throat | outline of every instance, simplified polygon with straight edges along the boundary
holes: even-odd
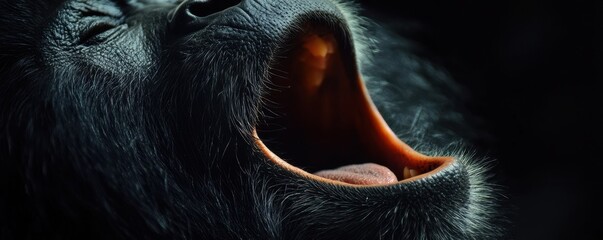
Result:
[[[280,74],[275,74],[271,80],[272,88],[265,97],[267,104],[265,111],[265,117],[256,130],[261,145],[274,156],[297,168],[314,176],[339,182],[358,185],[378,185],[395,183],[430,171],[441,165],[442,161],[435,161],[415,152],[396,137],[373,105],[355,67],[355,61],[344,54],[332,35],[309,34],[299,43],[294,45],[301,46],[285,53],[287,57],[273,68]]]
[[[324,36],[310,35],[301,43],[302,47],[287,55],[296,57],[290,58],[279,67],[285,75],[273,78],[273,83],[277,89],[270,94],[269,100],[276,105],[270,110],[275,115],[259,128],[259,134],[271,150],[290,163],[311,172],[371,162],[377,157],[367,149],[366,141],[371,141],[363,133],[366,123],[362,118],[366,113],[359,111],[358,106],[362,106],[361,89],[353,84],[352,77],[345,69],[342,57],[336,50],[335,42],[332,36]]]

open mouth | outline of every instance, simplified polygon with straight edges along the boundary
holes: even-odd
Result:
[[[359,74],[351,42],[344,35],[311,28],[303,33],[295,36],[284,53],[277,55],[282,58],[272,66],[271,88],[265,95],[265,116],[256,130],[257,138],[256,143],[265,155],[275,163],[286,169],[315,180],[344,185],[364,186],[387,185],[421,178],[439,171],[454,160],[450,157],[431,157],[418,153],[397,137],[384,120],[371,100],[367,90]]]

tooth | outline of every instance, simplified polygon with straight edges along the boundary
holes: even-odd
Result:
[[[299,55],[298,59],[302,65],[303,64],[309,68],[324,70],[327,68],[327,63],[328,57],[316,57],[311,53],[307,51],[305,51],[300,54]]]
[[[326,41],[319,37],[315,35],[313,35],[308,38],[304,44],[304,48],[306,48],[313,56],[318,57],[322,57],[324,58],[327,54],[329,50],[329,47]]]
[[[419,171],[412,169],[410,169],[409,172],[411,177],[412,177],[416,176],[420,174]]]
[[[409,167],[404,167],[403,172],[403,179],[406,179],[411,177],[410,172],[408,168]]]

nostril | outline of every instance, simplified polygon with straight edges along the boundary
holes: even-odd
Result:
[[[199,30],[203,28],[218,17],[224,10],[237,5],[243,0],[186,0],[182,2],[167,15],[170,28],[176,33],[180,33],[181,34]]]
[[[198,17],[205,17],[214,13],[216,13],[238,4],[242,1],[240,0],[197,0],[195,1],[191,1],[188,7],[188,12],[192,15]]]

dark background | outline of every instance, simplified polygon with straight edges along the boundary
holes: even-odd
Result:
[[[484,121],[478,124],[486,137],[477,141],[478,149],[497,161],[494,170],[497,181],[503,186],[506,198],[504,205],[510,220],[509,239],[603,239],[603,197],[597,196],[603,194],[603,149],[600,126],[603,121],[598,115],[603,111],[603,88],[598,87],[603,79],[602,37],[603,23],[603,1],[560,1],[562,2],[529,0],[519,1],[399,1],[389,3],[362,0],[364,15],[369,14],[389,24],[398,25],[400,33],[422,44],[434,57],[435,62],[445,67],[456,80],[466,87],[471,98],[466,106]]]

